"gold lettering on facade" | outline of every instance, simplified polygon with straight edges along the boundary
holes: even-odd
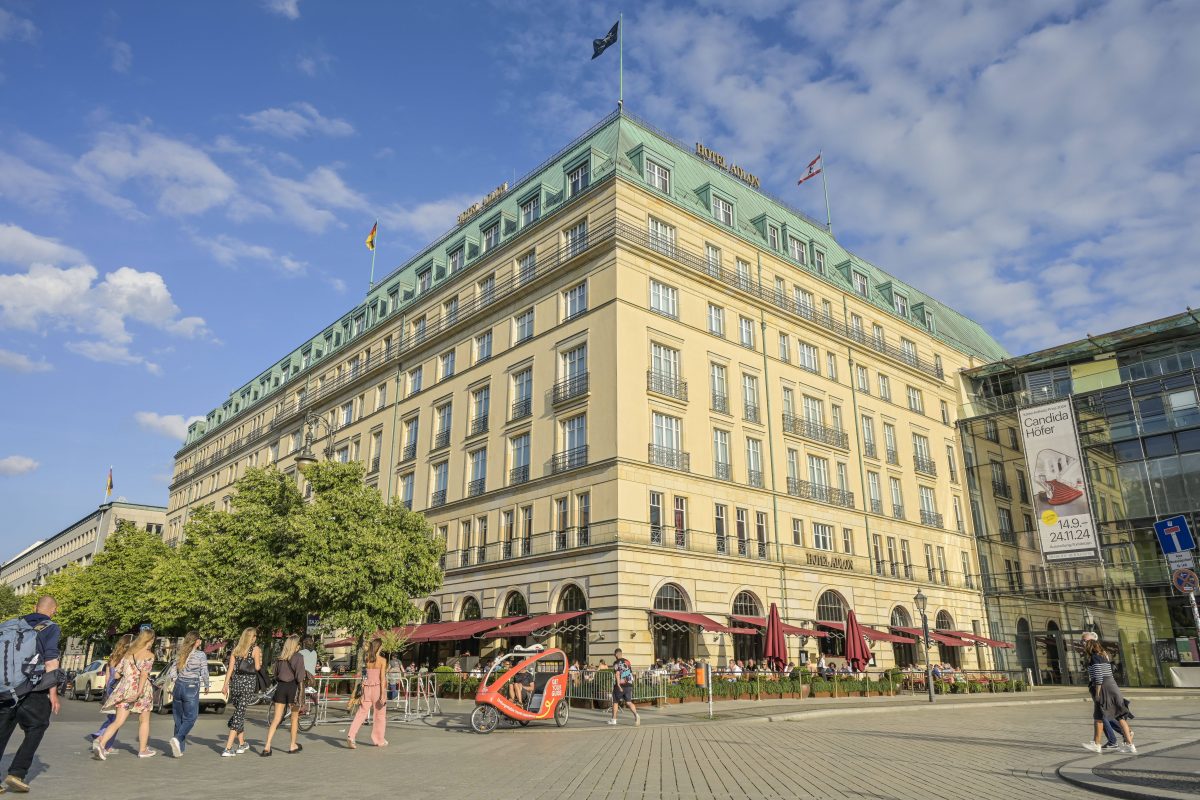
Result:
[[[508,191],[508,183],[506,182],[493,190],[480,201],[475,203],[458,215],[457,221],[459,226],[479,213],[485,208],[503,195]]]
[[[728,164],[724,156],[708,148],[698,141],[695,146],[696,155],[709,162],[756,189],[760,188],[761,182],[759,178],[738,165]]]
[[[831,557],[829,556],[810,553],[806,553],[806,561],[807,565],[850,571],[854,571],[854,564],[852,559],[836,556]]]

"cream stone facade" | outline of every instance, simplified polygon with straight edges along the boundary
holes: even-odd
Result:
[[[912,599],[919,587],[929,598],[930,626],[988,637],[973,540],[963,523],[966,505],[954,414],[962,398],[957,371],[1006,355],[977,325],[843,249],[826,230],[625,113],[609,117],[377,285],[369,299],[234,394],[193,429],[177,457],[164,536],[178,541],[192,506],[226,504],[234,481],[251,466],[273,464],[291,474],[307,429],[328,457],[365,462],[370,483],[425,515],[446,546],[444,590],[425,600],[426,623],[587,610],[589,615],[546,625],[542,637],[593,663],[619,646],[638,664],[663,656],[755,657],[762,639],[731,616],[760,617],[776,602],[786,622],[811,627],[853,608],[864,625],[920,627]],[[873,646],[878,667],[923,660],[919,646],[882,641]],[[994,665],[989,649],[971,644],[930,654],[972,668]],[[498,639],[423,644],[421,660],[440,660],[452,651],[490,650]],[[788,641],[795,658],[839,647],[835,625],[828,638]],[[660,613],[702,614],[720,627]]]

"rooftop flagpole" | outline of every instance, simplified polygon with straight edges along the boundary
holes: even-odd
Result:
[[[823,150],[818,152],[821,165],[821,172],[827,215],[827,232],[832,234],[832,229],[831,214],[826,176],[827,172],[827,168],[823,159]]]
[[[367,238],[366,243],[372,254],[371,259],[371,267],[368,292],[372,291],[374,284],[374,278],[376,247],[376,242],[378,223],[378,219],[376,219],[373,227]]]
[[[619,60],[619,98],[618,105],[619,109],[623,109],[623,40],[624,36],[623,21],[623,13],[619,13],[618,32]]]

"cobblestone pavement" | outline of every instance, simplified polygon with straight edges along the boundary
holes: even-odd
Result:
[[[226,728],[224,716],[202,714],[185,757],[137,759],[131,747],[103,764],[89,759],[84,735],[98,720],[97,703],[67,702],[48,732],[30,777],[35,796],[49,798],[119,797],[125,800],[170,796],[307,797],[378,791],[409,798],[631,798],[665,800],[669,798],[802,797],[873,799],[1080,798],[1097,796],[1059,779],[1056,766],[1088,755],[1080,746],[1090,727],[1090,706],[1081,701],[985,706],[975,703],[931,708],[899,705],[836,714],[825,709],[793,721],[699,720],[691,712],[644,710],[645,725],[635,728],[625,714],[619,727],[605,726],[601,712],[572,710],[572,721],[563,731],[546,724],[501,729],[484,737],[468,731],[466,720],[467,703],[446,703],[444,716],[424,722],[389,725],[387,749],[372,748],[366,730],[356,751],[344,749],[345,723],[327,723],[300,737],[304,752],[286,755],[287,738],[276,736],[274,757],[265,760],[252,753],[228,760],[218,756]],[[1195,741],[1200,699],[1152,700],[1135,701],[1139,747]],[[170,717],[154,717],[151,745],[165,752],[171,729]],[[246,730],[256,750],[264,731],[263,710],[253,709]]]

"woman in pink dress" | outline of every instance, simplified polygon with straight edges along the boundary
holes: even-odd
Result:
[[[154,657],[152,649],[156,633],[148,626],[143,626],[116,669],[120,679],[111,693],[107,702],[115,708],[115,719],[105,732],[93,742],[93,756],[99,760],[106,760],[108,744],[131,714],[139,715],[138,754],[139,758],[147,758],[158,754],[148,744],[153,687],[149,675],[153,666]]]
[[[362,699],[348,732],[348,748],[356,749],[356,736],[360,728],[365,721],[369,711],[373,711],[371,738],[373,744],[378,747],[386,746],[389,742],[384,738],[386,729],[386,702],[383,690],[383,684],[387,669],[387,660],[381,655],[382,641],[378,637],[370,642],[363,659]]]

